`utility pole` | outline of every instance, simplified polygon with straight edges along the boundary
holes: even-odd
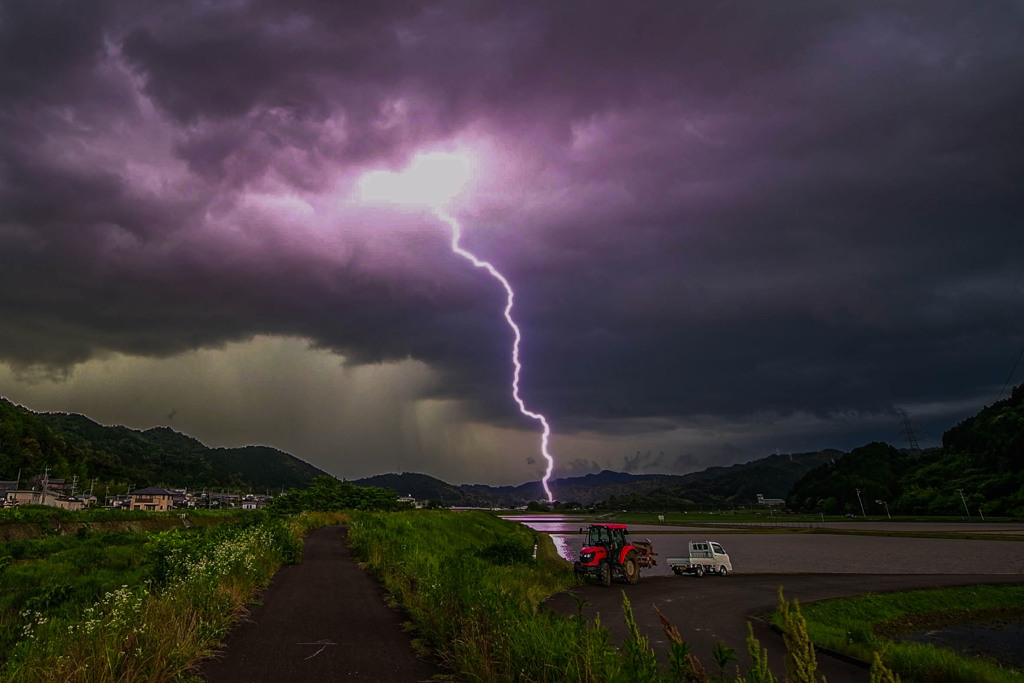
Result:
[[[877,501],[876,499],[876,504],[881,504],[884,506],[888,519],[891,520],[891,514],[890,514],[888,509],[887,502],[883,500],[879,499]]]
[[[964,496],[962,487],[955,490],[960,496],[963,504],[968,517],[971,516]]]
[[[862,510],[862,517],[866,517],[866,513],[864,507],[861,496],[861,489],[857,487],[856,491],[861,510]]]
[[[921,450],[916,437],[910,415],[904,408],[897,408],[896,412],[900,415],[902,424],[902,433],[908,444],[911,455],[919,454]]]

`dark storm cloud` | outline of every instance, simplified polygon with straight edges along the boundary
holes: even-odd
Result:
[[[102,2],[6,2],[0,10],[0,91],[5,99],[39,95],[48,91],[69,87],[76,76],[87,74],[102,50],[104,12]]]
[[[498,264],[517,286],[517,316],[525,328],[526,393],[564,429],[611,433],[668,432],[696,415],[887,413],[894,403],[961,400],[1000,385],[1024,335],[1022,183],[1024,179],[1022,11],[1016,3],[413,3],[184,3],[174,4],[9,2],[0,11],[0,121],[10,133],[0,143],[0,354],[11,362],[61,367],[109,350],[162,356],[263,333],[302,335],[359,363],[415,357],[444,372],[437,394],[469,399],[485,419],[508,417],[506,334],[495,284],[449,252],[436,219],[360,213],[318,219],[342,237],[321,247],[294,204],[273,203],[286,194],[319,199],[347,189],[366,168],[400,168],[412,154],[466,134],[486,137],[520,168],[463,207],[467,245]],[[667,454],[657,467],[687,467]]]

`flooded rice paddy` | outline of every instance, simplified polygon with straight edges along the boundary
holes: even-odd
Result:
[[[709,539],[719,541],[729,554],[736,572],[785,573],[928,574],[1024,574],[1024,543],[1010,541],[842,535],[782,533],[718,533],[715,528],[629,524],[632,538],[650,538],[657,554],[658,566],[643,571],[644,575],[671,575],[666,558],[686,555],[688,541]],[[522,516],[509,518],[550,534],[560,554],[567,560],[575,560],[584,538],[578,530],[589,522],[579,518],[537,517]],[[885,531],[936,531],[938,524],[926,529],[912,523],[885,523]]]
[[[958,624],[936,629],[931,629],[900,637],[900,640],[931,644],[937,647],[952,649],[963,655],[970,656],[987,656],[1007,665],[1024,670],[1024,623],[1000,623],[998,624]]]

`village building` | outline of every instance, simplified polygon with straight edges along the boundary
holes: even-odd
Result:
[[[32,505],[44,505],[69,510],[82,510],[89,504],[88,500],[76,497],[69,497],[49,491],[15,490],[8,490],[3,501],[5,506]]]
[[[766,498],[761,494],[757,494],[757,503],[760,505],[765,505],[770,507],[781,506],[785,506],[785,500],[777,498]]]
[[[171,509],[174,495],[171,491],[157,487],[150,487],[134,491],[129,494],[131,510],[164,511]]]

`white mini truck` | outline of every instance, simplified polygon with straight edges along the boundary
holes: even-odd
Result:
[[[725,577],[733,569],[729,556],[718,542],[707,540],[706,541],[689,541],[689,556],[685,558],[668,558],[667,562],[675,574],[692,574],[701,578],[706,573],[710,573]]]

